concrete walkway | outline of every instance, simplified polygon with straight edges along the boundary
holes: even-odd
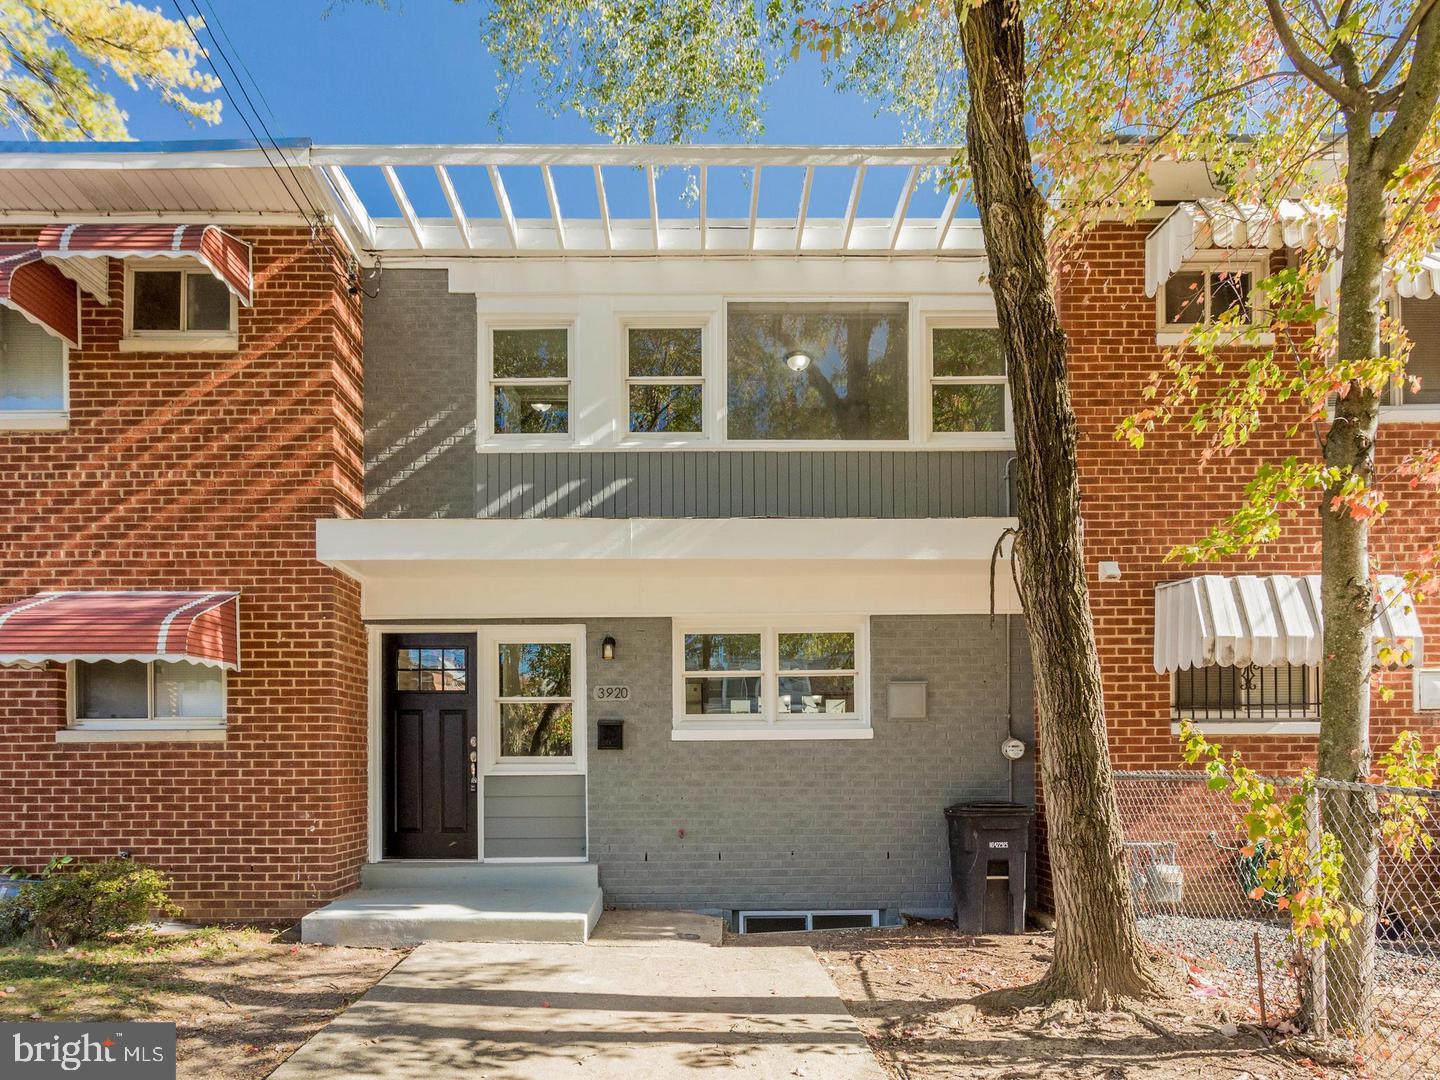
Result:
[[[718,1068],[725,1077],[836,1080],[884,1080],[884,1075],[830,980],[808,947],[719,948],[719,921],[681,913],[605,913],[588,945],[443,943],[424,944],[271,1075],[274,1080],[339,1080],[343,1078],[450,1078],[630,1080],[710,1075]]]

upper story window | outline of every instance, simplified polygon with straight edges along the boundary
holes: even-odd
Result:
[[[56,429],[66,427],[68,406],[67,353],[65,344],[15,310],[0,306],[0,429]]]
[[[126,339],[121,345],[130,349],[228,350],[237,348],[238,300],[226,285],[207,268],[195,264],[176,268],[171,261],[163,268],[153,268],[153,264],[139,259],[140,265],[127,265],[126,314]]]
[[[999,331],[993,327],[959,326],[933,326],[930,331],[930,420],[932,433],[939,435],[1003,434],[1009,430],[1011,413],[1006,363]]]
[[[1222,321],[1238,327],[1249,327],[1256,323],[1256,284],[1265,274],[1264,257],[1257,255],[1243,255],[1227,252],[1213,259],[1196,258],[1169,278],[1157,298],[1157,326],[1160,331],[1182,334],[1197,325],[1208,325]]]
[[[676,625],[675,635],[676,668],[674,738],[683,740],[744,739],[866,738],[870,736],[865,679],[866,628],[862,621],[835,622],[831,619],[801,619],[776,623]]]
[[[1440,295],[1428,299],[1400,298],[1398,302],[1400,320],[1411,342],[1411,349],[1406,362],[1406,378],[1397,379],[1392,391],[1390,404],[1397,406],[1421,406],[1433,409],[1440,406]],[[1419,389],[1413,388],[1412,378],[1420,379]]]
[[[568,434],[570,427],[570,327],[494,328],[491,332],[491,387],[493,402],[493,432],[499,436],[551,436]]]
[[[701,434],[705,428],[704,360],[702,327],[629,326],[625,334],[627,430],[632,434],[670,433]]]
[[[906,440],[909,434],[908,307],[902,303],[805,303],[730,303],[727,322],[727,437],[732,440],[847,440],[851,441]]]

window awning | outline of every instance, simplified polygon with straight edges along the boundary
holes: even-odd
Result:
[[[128,258],[185,258],[197,260],[205,266],[237,296],[243,305],[250,306],[253,286],[249,245],[214,225],[128,224],[57,224],[42,228],[37,244],[46,260],[92,260],[105,257]],[[75,276],[82,275],[99,277],[77,269]]]
[[[1175,273],[1200,252],[1220,250],[1244,251],[1269,250],[1315,244],[1337,251],[1341,248],[1343,220],[1330,209],[1295,200],[1281,200],[1276,209],[1219,200],[1201,200],[1178,203],[1146,238],[1146,294],[1153,297]],[[1440,247],[1411,267],[1386,267],[1387,281],[1401,297],[1424,299],[1440,294]],[[1335,259],[1320,289],[1322,303],[1330,303],[1338,283],[1339,259]]]
[[[0,304],[15,310],[56,337],[78,348],[80,343],[79,299],[76,284],[44,260],[38,248],[23,244],[0,244]]]
[[[1206,575],[1156,586],[1154,668],[1159,673],[1212,665],[1241,666],[1320,665],[1323,654],[1320,576],[1234,576]],[[1386,603],[1374,627],[1374,648],[1378,659],[1381,648],[1408,649],[1412,658],[1402,666],[1419,667],[1422,655],[1422,633],[1414,605],[1399,576],[1381,576],[1380,585]]]
[[[185,661],[233,670],[239,669],[238,592],[176,592],[95,591],[43,593],[0,609],[0,665],[34,666],[53,661]]]

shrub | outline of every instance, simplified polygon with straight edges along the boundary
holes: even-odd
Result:
[[[151,911],[167,915],[179,914],[179,910],[169,899],[170,880],[160,871],[128,860],[115,860],[71,866],[71,857],[53,859],[36,880],[23,885],[15,897],[0,903],[0,941],[8,933],[12,939],[27,932],[38,942],[61,948],[125,929],[146,919]]]

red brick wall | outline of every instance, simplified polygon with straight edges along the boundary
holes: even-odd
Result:
[[[1255,558],[1189,566],[1163,560],[1173,545],[1194,540],[1238,504],[1242,490],[1259,462],[1319,454],[1308,428],[1296,438],[1284,430],[1297,413],[1278,406],[1276,420],[1239,452],[1201,464],[1202,441],[1176,428],[1158,430],[1138,452],[1112,437],[1121,419],[1141,406],[1140,390],[1150,374],[1163,368],[1163,351],[1155,342],[1154,300],[1144,295],[1144,238],[1151,225],[1108,225],[1096,231],[1061,278],[1061,312],[1071,345],[1071,379],[1079,425],[1086,554],[1097,638],[1104,677],[1112,756],[1119,768],[1174,769],[1180,762],[1169,718],[1169,678],[1153,671],[1153,594],[1156,583],[1201,573],[1314,573],[1319,571],[1319,519],[1309,510],[1286,525],[1283,539],[1262,549]],[[1414,565],[1419,551],[1440,541],[1440,499],[1434,491],[1413,492],[1398,481],[1387,485],[1391,509],[1372,531],[1372,547],[1384,572],[1399,572]],[[1403,728],[1423,729],[1429,742],[1435,741],[1440,714],[1415,714],[1410,677],[1407,672],[1385,678],[1396,692],[1391,702],[1374,702],[1372,741],[1377,750],[1388,747]],[[1220,738],[1258,768],[1289,773],[1314,760],[1315,736],[1231,736]],[[1393,467],[1405,452],[1440,438],[1440,425],[1381,425],[1378,448],[1382,472]],[[1440,648],[1440,608],[1433,602],[1420,608],[1422,623],[1433,649]],[[1124,576],[1118,581],[1098,581],[1098,563],[1103,560],[1119,561]]]
[[[237,353],[119,353],[123,274],[112,262],[112,307],[84,299],[84,349],[70,352],[70,428],[60,433],[0,433],[0,603],[50,588],[239,589],[243,670],[231,675],[225,743],[56,744],[65,716],[63,671],[0,670],[0,862],[33,866],[58,853],[100,858],[123,848],[171,873],[187,916],[208,919],[279,919],[297,916],[353,886],[365,854],[365,657],[357,585],[314,560],[315,519],[361,515],[361,313],[335,260],[302,229],[237,229],[254,246],[255,306],[240,309]]]

